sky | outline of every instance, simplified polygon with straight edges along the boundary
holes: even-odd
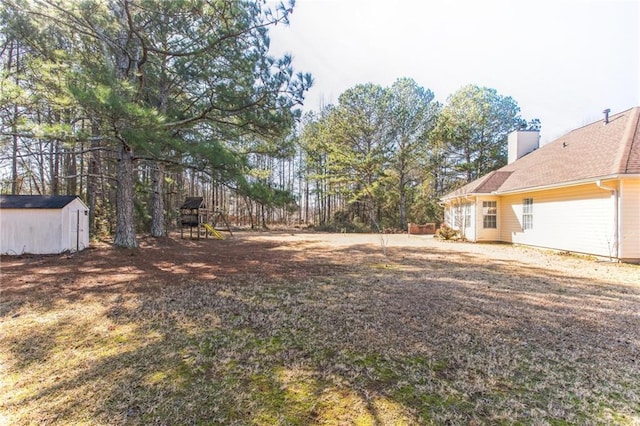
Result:
[[[455,0],[297,0],[288,26],[279,25],[270,29],[271,55],[292,54],[294,70],[313,74],[314,85],[307,93],[303,111],[318,111],[325,104],[336,104],[341,93],[357,84],[373,83],[389,87],[397,78],[408,77],[432,91],[439,102],[444,103],[451,94],[468,84],[494,88],[501,96],[511,96],[521,108],[521,115],[525,120],[541,119],[541,141],[545,144],[571,130],[601,119],[606,108],[615,113],[640,105],[640,1],[539,0]]]

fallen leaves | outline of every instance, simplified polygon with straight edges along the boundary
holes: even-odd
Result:
[[[390,234],[383,254],[375,236],[315,235],[247,236],[225,245],[224,257],[216,261],[215,242],[189,243],[189,270],[170,265],[181,265],[181,252],[165,249],[175,241],[126,260],[132,264],[116,265],[119,255],[106,249],[66,260],[53,275],[47,258],[3,263],[2,313],[0,411],[11,424],[51,423],[134,424],[163,423],[286,424],[547,423],[633,423],[640,420],[640,287],[634,283],[635,266],[599,264],[595,269],[591,260],[502,245],[441,244],[430,239]],[[47,270],[45,283],[38,284],[38,264]],[[95,255],[116,256],[109,262],[97,263]],[[123,283],[120,272],[131,273]]]

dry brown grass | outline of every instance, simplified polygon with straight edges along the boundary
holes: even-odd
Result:
[[[102,246],[74,256],[2,258],[2,275],[0,355],[0,424],[362,424],[640,424],[640,268],[514,246],[437,242],[428,237],[386,236],[384,252],[378,237],[361,235],[244,235],[228,241],[145,240],[141,251],[121,251]]]

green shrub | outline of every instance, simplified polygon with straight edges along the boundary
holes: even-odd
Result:
[[[444,224],[436,231],[435,237],[445,240],[459,239],[460,237],[458,231]]]

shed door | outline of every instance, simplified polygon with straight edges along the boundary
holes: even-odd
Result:
[[[78,251],[79,245],[79,229],[80,225],[79,218],[80,210],[70,210],[69,213],[69,238],[68,249],[73,252]]]

